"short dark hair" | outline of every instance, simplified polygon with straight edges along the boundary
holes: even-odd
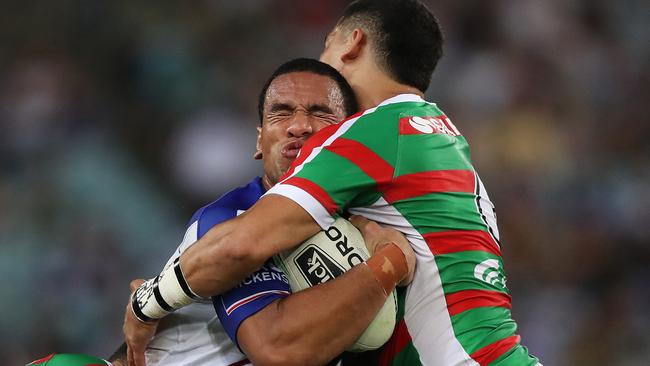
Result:
[[[288,61],[279,66],[266,82],[261,91],[258,101],[258,112],[261,125],[263,121],[263,111],[268,89],[273,81],[279,76],[286,74],[297,72],[307,72],[328,77],[334,81],[342,94],[346,116],[350,116],[358,111],[358,106],[356,98],[352,89],[343,76],[335,69],[329,65],[314,59],[304,58],[299,58]]]
[[[375,50],[377,63],[394,79],[400,83],[415,87],[424,93],[428,87],[432,74],[442,54],[443,36],[437,20],[425,5],[417,0],[357,0],[348,5],[337,25],[349,30],[360,28],[366,33]]]

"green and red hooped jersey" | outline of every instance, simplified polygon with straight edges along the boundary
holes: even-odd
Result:
[[[494,208],[481,181],[472,166],[467,141],[439,108],[416,95],[404,94],[392,98],[339,124],[327,127],[309,139],[286,175],[266,194],[279,194],[290,198],[309,212],[322,228],[328,228],[343,211],[363,216],[401,231],[410,242],[417,256],[417,265],[414,280],[407,290],[402,292],[398,324],[391,340],[384,347],[380,363],[400,365],[535,365],[539,362],[522,346],[510,313],[511,303],[502,262]]]

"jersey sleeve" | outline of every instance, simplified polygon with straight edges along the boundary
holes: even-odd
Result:
[[[237,216],[237,210],[226,207],[224,207],[214,204],[212,204],[201,208],[195,212],[190,220],[182,241],[175,251],[166,263],[165,268],[170,265],[188,248],[195,243],[213,226],[233,218]]]
[[[234,288],[223,294],[212,298],[213,304],[222,325],[233,342],[238,345],[237,338],[237,333],[238,329],[244,320],[261,310],[276,300],[289,296],[291,291],[288,280],[282,271],[269,260],[265,265],[244,280]]]
[[[266,193],[282,195],[294,201],[306,210],[322,228],[327,228],[350,206],[369,206],[381,196],[381,188],[392,180],[397,146],[397,129],[385,120],[367,117],[358,117],[323,130],[310,138],[284,179]]]

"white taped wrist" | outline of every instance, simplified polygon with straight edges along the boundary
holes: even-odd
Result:
[[[180,262],[178,257],[171,265],[164,269],[160,275],[143,283],[133,294],[132,299],[132,308],[135,315],[138,319],[144,322],[150,322],[162,318],[171,312],[192,303],[203,299],[192,291],[189,287],[180,268]]]

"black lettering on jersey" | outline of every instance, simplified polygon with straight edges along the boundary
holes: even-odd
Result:
[[[270,264],[265,264],[256,272],[247,277],[238,284],[235,288],[239,288],[256,283],[268,281],[281,281],[288,284],[289,282],[286,276],[279,268],[274,265]]]

